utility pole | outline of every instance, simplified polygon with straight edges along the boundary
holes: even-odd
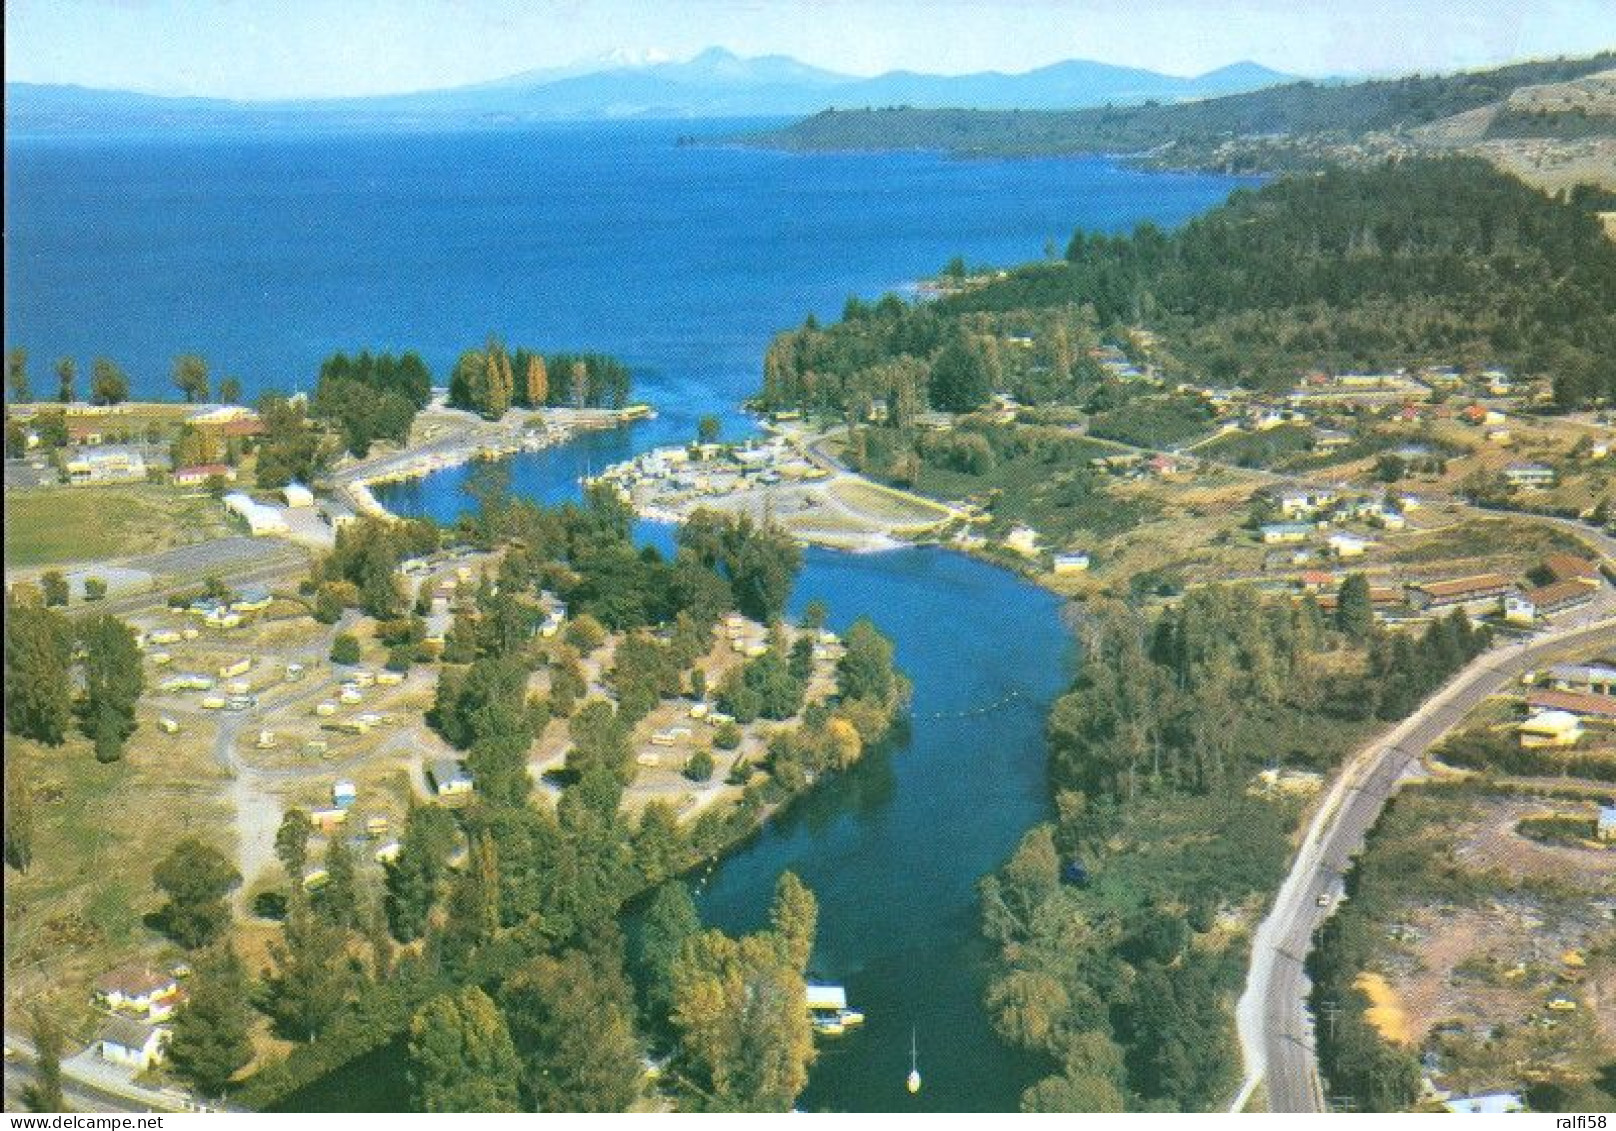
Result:
[[[1320,1002],[1320,1011],[1329,1026],[1329,1040],[1333,1043],[1335,1039],[1335,1032],[1336,1022],[1341,1013],[1341,1008],[1338,1003],[1332,1000]]]

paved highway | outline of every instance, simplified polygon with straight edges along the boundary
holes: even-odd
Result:
[[[1600,600],[1599,619],[1494,649],[1477,658],[1392,731],[1355,755],[1324,797],[1273,906],[1254,937],[1246,987],[1237,1007],[1237,1022],[1247,1076],[1230,1110],[1243,1110],[1257,1086],[1266,1080],[1270,1112],[1313,1112],[1326,1110],[1306,1003],[1310,985],[1303,966],[1317,928],[1332,911],[1342,878],[1367,833],[1407,772],[1434,743],[1486,698],[1519,680],[1524,672],[1593,647],[1616,645],[1616,617],[1610,614],[1612,595],[1608,589]]]

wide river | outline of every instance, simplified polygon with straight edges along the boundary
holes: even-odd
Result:
[[[417,348],[441,378],[459,351],[498,331],[510,345],[612,351],[635,367],[636,395],[657,405],[658,421],[512,459],[514,489],[551,502],[576,495],[578,476],[647,447],[689,437],[700,414],[720,412],[733,435],[748,427],[736,406],[756,385],[768,336],[811,312],[832,319],[849,293],[872,298],[936,270],[956,253],[973,263],[1014,263],[1063,246],[1074,226],[1117,232],[1145,219],[1175,226],[1246,182],[1222,177],[1141,173],[1100,159],[959,162],[934,154],[785,155],[732,148],[675,147],[675,136],[734,125],[637,123],[432,135],[182,139],[7,139],[6,344],[30,349],[36,386],[47,386],[48,358],[107,354],[129,369],[138,395],[165,395],[172,356],[195,350],[252,389],[311,387],[319,359],[337,348]],[[1071,641],[1055,598],[1006,572],[942,550],[918,549],[863,557],[810,550],[792,604],[823,598],[836,628],[868,614],[897,642],[898,661],[916,685],[908,736],[818,788],[719,866],[697,893],[703,916],[730,931],[760,926],[778,873],[797,870],[821,901],[815,972],[843,984],[869,1022],[843,1038],[824,1041],[802,1107],[851,1110],[1013,1110],[1034,1069],[995,1040],[979,1005],[986,952],[977,933],[975,885],[1044,813],[1042,715],[1071,673]],[[357,1111],[403,1104],[396,1056],[389,1049],[293,1101]],[[464,469],[388,491],[396,510],[448,518],[470,505]],[[913,1029],[926,1086],[916,1098],[903,1090]]]

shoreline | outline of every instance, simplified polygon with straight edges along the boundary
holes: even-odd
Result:
[[[650,404],[638,403],[619,409],[559,409],[533,410],[523,420],[488,422],[454,409],[455,414],[466,417],[465,426],[485,433],[455,436],[449,444],[413,443],[400,450],[350,464],[331,473],[327,480],[332,493],[362,516],[390,522],[401,519],[375,497],[374,485],[424,480],[434,474],[476,462],[489,462],[565,444],[583,432],[608,430],[656,417],[655,409]],[[446,410],[439,415],[453,419]]]

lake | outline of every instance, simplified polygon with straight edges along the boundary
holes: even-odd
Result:
[[[757,385],[768,337],[812,312],[833,319],[846,297],[900,289],[959,254],[972,263],[1017,263],[1063,246],[1073,227],[1121,231],[1146,218],[1170,227],[1218,202],[1243,179],[1139,172],[1101,159],[959,161],[933,154],[788,155],[733,148],[676,147],[677,135],[735,127],[734,123],[563,126],[473,134],[185,141],[9,140],[6,343],[30,349],[36,386],[47,387],[47,358],[107,354],[129,369],[138,395],[166,395],[172,355],[195,350],[251,389],[311,387],[320,358],[339,348],[418,349],[441,379],[459,351],[498,331],[510,345],[615,352],[635,368],[636,396],[657,406],[658,420],[511,460],[513,490],[551,503],[576,496],[578,477],[653,445],[691,437],[699,415],[720,413],[732,435],[751,427],[737,406]],[[1046,812],[1042,718],[1071,671],[1071,643],[1056,598],[1000,569],[936,548],[863,556],[809,550],[792,608],[823,598],[838,629],[868,614],[891,636],[916,692],[908,734],[789,808],[703,882],[697,899],[707,921],[733,931],[760,927],[778,872],[793,868],[816,891],[822,908],[814,971],[844,984],[869,1022],[841,1039],[825,1040],[801,1105],[805,1110],[1012,1110],[1037,1069],[995,1040],[979,1004],[987,952],[977,933],[975,885]],[[395,1055],[381,1054],[298,1098],[311,1106],[348,1110],[402,1105]],[[465,468],[377,492],[398,511],[451,518],[471,505]],[[926,1085],[917,1098],[903,1091],[913,1028]]]

